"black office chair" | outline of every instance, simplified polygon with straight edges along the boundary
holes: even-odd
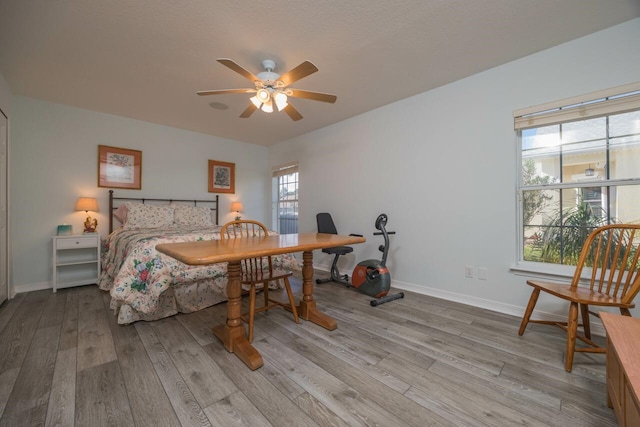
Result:
[[[348,281],[348,275],[340,275],[337,264],[339,257],[347,254],[353,252],[353,248],[349,246],[339,246],[335,247],[322,249],[322,252],[329,254],[335,255],[331,269],[331,277],[324,279],[316,279],[316,284],[331,282],[331,281],[340,283],[347,286],[352,286]],[[317,233],[338,234],[337,230],[330,214],[328,213],[319,213],[316,215],[317,223]],[[362,236],[355,234],[349,234],[353,236]]]

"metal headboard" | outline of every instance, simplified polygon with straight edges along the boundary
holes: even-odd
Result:
[[[197,207],[198,203],[202,204],[215,205],[209,209],[215,212],[215,225],[217,226],[219,222],[218,208],[219,204],[219,195],[215,195],[215,200],[181,199],[148,198],[144,197],[132,198],[134,197],[114,197],[114,190],[109,190],[109,233],[113,232],[114,212],[119,207],[119,201],[134,201],[139,203],[152,202],[167,202],[167,204],[174,202],[191,203]],[[118,203],[114,204],[116,200]]]

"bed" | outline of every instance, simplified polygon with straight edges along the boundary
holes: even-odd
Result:
[[[109,236],[102,241],[101,255],[102,271],[97,286],[111,294],[111,307],[117,316],[118,324],[129,324],[140,320],[151,321],[181,313],[190,313],[226,301],[226,284],[227,280],[226,263],[203,266],[189,266],[156,251],[155,246],[161,243],[170,243],[220,239],[220,227],[218,223],[218,195],[212,200],[194,200],[116,197],[111,189],[109,195]],[[299,270],[298,260],[292,255],[273,257],[274,267]]]

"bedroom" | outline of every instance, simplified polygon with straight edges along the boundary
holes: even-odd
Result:
[[[79,229],[84,217],[72,209],[79,195],[98,196],[100,232],[106,232],[106,190],[96,188],[96,151],[99,144],[143,150],[143,187],[145,195],[200,197],[204,192],[196,187],[206,180],[206,166],[197,166],[208,157],[237,163],[237,194],[244,202],[245,216],[270,222],[270,167],[296,160],[302,169],[300,230],[315,230],[314,214],[330,208],[340,231],[370,234],[376,214],[385,210],[397,234],[390,258],[399,287],[516,315],[521,314],[529,294],[524,283],[527,277],[511,273],[516,251],[516,211],[513,191],[516,173],[512,112],[516,109],[634,82],[640,74],[640,19],[635,19],[377,109],[269,147],[250,144],[13,94],[4,77],[0,86],[0,107],[11,119],[11,280],[14,292],[50,288],[50,238],[57,224],[68,223]],[[358,259],[373,258],[378,243],[371,239],[345,262],[345,270]],[[487,267],[488,280],[464,278],[464,266]],[[479,206],[472,222],[468,221],[468,208]],[[227,212],[232,198],[223,198],[221,211]],[[317,257],[320,267],[326,267],[330,259]],[[370,197],[371,187],[384,198]],[[450,159],[455,159],[455,174],[451,174]],[[165,174],[169,166],[179,174]],[[353,158],[360,159],[355,169]]]

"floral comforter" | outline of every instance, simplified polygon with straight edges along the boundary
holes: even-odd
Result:
[[[118,229],[103,240],[102,251],[102,273],[98,284],[101,289],[109,291],[112,297],[112,307],[126,304],[138,312],[149,314],[158,311],[162,294],[169,288],[210,279],[212,283],[222,281],[226,283],[226,263],[198,266],[189,266],[169,256],[157,252],[155,248],[158,244],[220,239],[220,227],[211,228],[191,227],[174,227],[167,229]],[[286,269],[299,270],[298,260],[292,254],[273,256],[274,267]],[[227,286],[220,286],[220,289],[225,290]]]

